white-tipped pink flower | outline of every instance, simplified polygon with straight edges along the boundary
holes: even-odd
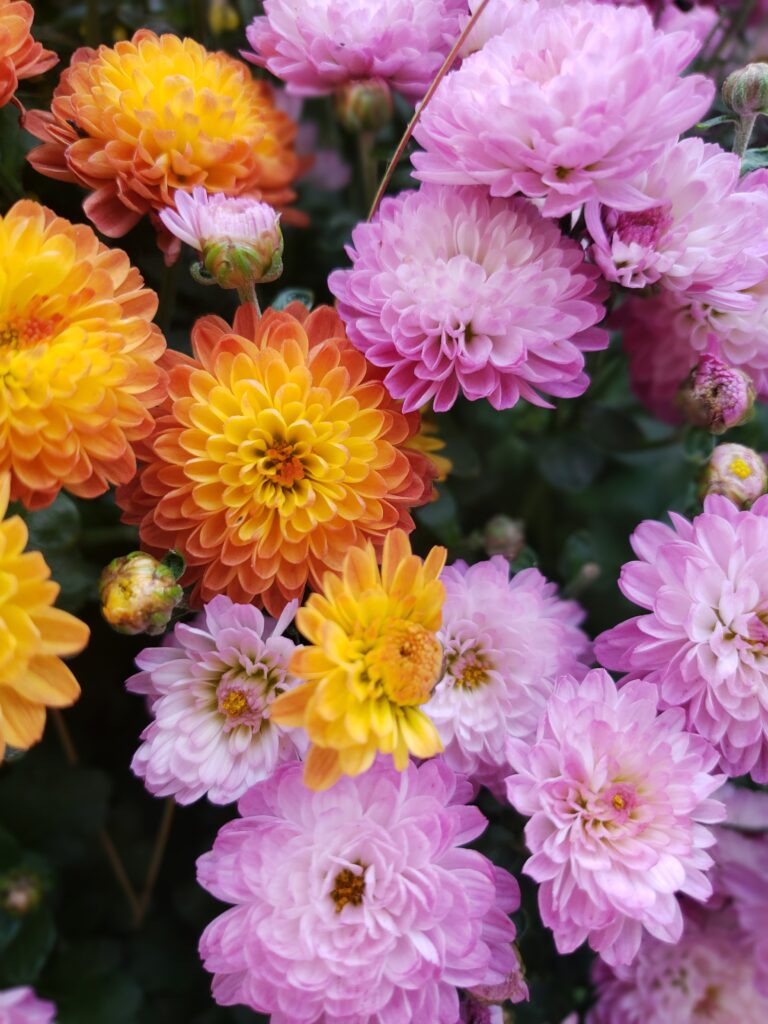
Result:
[[[629,682],[620,691],[605,670],[590,671],[581,684],[568,677],[561,679],[549,701],[534,745],[510,738],[507,751],[515,774],[506,781],[509,800],[520,813],[532,817],[525,829],[526,842],[532,853],[523,870],[540,884],[539,905],[543,923],[553,930],[558,951],[569,954],[585,941],[610,964],[629,964],[637,954],[644,931],[665,942],[678,942],[683,926],[678,893],[706,901],[713,889],[706,873],[713,859],[704,851],[716,841],[702,823],[714,823],[724,818],[724,805],[710,798],[724,778],[712,774],[718,754],[700,736],[684,731],[684,714],[678,709],[658,714],[656,687],[641,681]]]

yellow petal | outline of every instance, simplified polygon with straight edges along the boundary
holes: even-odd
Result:
[[[443,746],[435,726],[427,716],[417,709],[413,708],[403,708],[398,723],[402,737],[411,753],[420,758],[429,758],[442,751]]]
[[[28,669],[13,683],[14,689],[25,699],[54,707],[66,707],[75,702],[80,694],[79,684],[69,668],[59,659],[53,656],[40,655],[31,658]]]
[[[87,625],[72,615],[59,609],[50,607],[37,609],[32,613],[33,621],[40,631],[41,637],[39,648],[42,654],[51,655],[73,655],[81,652],[87,644],[90,636],[90,631]]]
[[[45,723],[45,709],[43,705],[28,701],[6,686],[0,686],[0,721],[2,725],[4,743],[24,751],[41,739]]]
[[[365,772],[372,766],[377,750],[375,744],[365,744],[348,748],[339,753],[340,765],[343,773],[350,776],[355,776]]]
[[[6,472],[7,473],[0,474],[0,521],[5,517],[10,497],[10,474]]]
[[[384,589],[390,591],[399,565],[411,555],[411,549],[407,534],[402,529],[394,529],[387,534],[383,550],[381,574]]]

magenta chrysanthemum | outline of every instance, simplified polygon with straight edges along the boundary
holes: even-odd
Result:
[[[718,822],[724,815],[724,805],[710,798],[724,778],[710,774],[718,755],[700,736],[684,732],[684,716],[678,708],[658,715],[656,687],[641,681],[630,682],[619,691],[605,670],[588,672],[581,684],[568,677],[562,677],[549,701],[534,745],[511,738],[508,743],[509,760],[516,773],[507,780],[508,798],[520,813],[531,816],[524,833],[532,855],[523,871],[539,883],[539,905],[543,923],[552,929],[559,952],[570,953],[586,940],[610,964],[628,964],[636,955],[645,929],[663,942],[677,942],[683,928],[677,893],[707,900],[713,888],[705,873],[713,862],[705,851],[715,838],[700,822]]]
[[[308,96],[328,94],[348,81],[375,78],[384,79],[392,89],[415,101],[423,96],[459,33],[459,17],[466,9],[466,0],[303,0],[299,5],[293,0],[264,0],[264,16],[256,17],[245,33],[255,53],[243,54],[246,58],[266,68],[285,82],[289,93]]]
[[[218,898],[234,906],[211,923],[201,938],[201,955],[214,976],[213,995],[220,1005],[244,1004],[271,1016],[271,1024],[457,1024],[459,1009],[457,989],[499,983],[520,970],[512,942],[516,930],[506,914],[519,906],[519,891],[515,880],[476,851],[459,848],[482,833],[487,821],[476,807],[463,806],[473,796],[470,784],[438,759],[398,772],[379,761],[364,775],[343,778],[330,790],[315,793],[303,786],[301,765],[284,765],[270,780],[254,787],[240,802],[241,819],[223,826],[212,851],[198,861],[198,881]]]
[[[208,603],[200,617],[191,624],[178,624],[166,646],[145,649],[135,660],[141,671],[126,682],[129,690],[150,696],[153,721],[142,733],[142,743],[134,757],[131,767],[156,797],[173,795],[180,804],[190,803],[207,794],[212,803],[233,803],[255,783],[267,778],[281,762],[297,758],[302,734],[271,723],[269,708],[276,696],[300,682],[288,673],[288,664],[296,645],[282,634],[295,614],[297,602],[290,602],[278,622],[268,619],[253,606],[236,604],[223,595]]]
[[[743,307],[743,292],[765,279],[768,237],[763,226],[768,218],[768,190],[749,188],[749,178],[740,186],[741,158],[694,137],[677,143],[635,181],[637,188],[649,197],[648,209],[628,212],[591,202],[585,208],[586,223],[595,243],[590,251],[607,278],[630,288],[641,288],[657,282],[675,291],[692,293],[698,303],[711,302],[721,309]]]
[[[0,992],[0,1024],[53,1024],[57,1010],[52,1003],[38,998],[30,987],[18,987]]]
[[[623,566],[619,585],[626,598],[647,611],[603,633],[596,641],[596,654],[605,667],[642,675],[659,687],[661,701],[666,707],[679,706],[685,709],[689,726],[718,747],[723,769],[732,777],[751,772],[756,781],[768,781],[768,497],[759,498],[750,510],[739,510],[727,498],[712,495],[704,500],[704,512],[691,521],[671,512],[672,527],[653,521],[642,522],[630,540],[638,559]]]
[[[489,785],[510,773],[505,751],[507,735],[532,741],[555,680],[562,674],[584,676],[590,659],[590,642],[579,627],[585,613],[575,602],[559,599],[556,585],[547,581],[536,568],[519,572],[511,580],[508,560],[500,555],[470,567],[458,561],[440,575],[446,590],[442,627],[438,635],[444,649],[444,673],[424,711],[436,725],[445,749],[445,758],[453,768]]]
[[[444,79],[413,133],[426,152],[414,154],[413,162],[420,179],[451,185],[473,183],[489,186],[493,195],[509,196],[517,192],[546,199],[542,212],[560,217],[592,199],[623,209],[641,209],[649,203],[630,180],[648,167],[682,133],[706,112],[714,94],[714,84],[702,75],[679,75],[699,49],[697,38],[686,32],[665,33],[655,29],[645,8],[576,2],[554,7],[529,0],[516,10],[514,27],[493,38]]]
[[[384,383],[409,412],[432,400],[438,412],[451,408],[460,391],[469,399],[487,398],[496,409],[510,408],[521,398],[545,406],[540,393],[569,398],[583,393],[589,381],[584,371],[584,351],[605,348],[608,334],[594,326],[605,315],[601,301],[605,294],[596,269],[585,262],[582,250],[524,200],[491,199],[483,189],[427,186],[385,200],[373,222],[356,226],[348,252],[354,267],[333,272],[328,280],[351,339],[374,365],[389,369]]]

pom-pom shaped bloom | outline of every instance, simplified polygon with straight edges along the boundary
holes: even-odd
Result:
[[[575,1],[556,7],[531,1],[516,8],[514,26],[488,42],[443,80],[413,133],[426,152],[413,155],[417,178],[447,184],[479,183],[490,187],[492,195],[509,196],[519,191],[534,197],[545,197],[544,214],[561,217],[593,198],[621,209],[640,209],[649,203],[630,178],[644,170],[710,107],[715,85],[702,75],[679,75],[700,47],[694,35],[684,32],[666,33],[656,30],[647,10]]]
[[[296,645],[282,634],[295,613],[296,603],[289,604],[278,622],[268,620],[252,605],[237,605],[224,595],[212,599],[196,622],[176,625],[168,644],[144,650],[135,661],[142,671],[127,680],[127,689],[150,696],[153,721],[142,733],[142,742],[131,764],[135,773],[144,779],[148,789],[156,796],[173,796],[184,805],[206,794],[213,803],[233,803],[255,783],[269,777],[279,763],[299,756],[292,734],[271,721],[270,708],[276,696],[298,684],[287,668]]]
[[[22,519],[16,516],[4,520],[8,502],[10,483],[8,476],[0,474],[0,761],[7,745],[20,749],[27,749],[41,738],[45,721],[45,706],[62,707],[74,703],[80,691],[76,680],[59,656],[77,654],[86,646],[89,636],[88,627],[71,615],[52,606],[59,592],[59,586],[50,579],[50,571],[40,552],[25,552],[29,532]]]
[[[734,1024],[762,1024],[768,1017],[768,1000],[758,992],[755,986],[756,965],[754,952],[745,934],[739,930],[733,911],[720,911],[686,916],[684,934],[674,947],[650,937],[644,940],[637,959],[631,966],[617,967],[613,970],[597,962],[595,972],[598,1002],[586,1017],[587,1024]]]
[[[459,1001],[456,989],[502,982],[519,968],[512,942],[516,930],[506,915],[520,904],[516,880],[475,851],[460,848],[483,832],[486,820],[477,808],[464,806],[473,794],[470,785],[439,760],[410,766],[401,774],[379,761],[364,777],[343,779],[329,793],[314,793],[304,786],[299,765],[285,765],[268,781],[255,786],[240,802],[241,819],[224,825],[212,850],[197,861],[200,884],[233,907],[210,923],[199,944],[206,968],[214,973],[213,996],[222,1005],[244,1004],[271,1016],[272,1024],[316,1024],[320,1021],[369,1024],[458,1024]]]
[[[293,200],[290,184],[299,169],[293,147],[296,125],[274,106],[269,85],[253,80],[246,65],[223,53],[210,53],[195,41],[141,30],[130,40],[120,41],[112,48],[78,49],[55,91],[51,112],[32,111],[26,116],[26,128],[44,143],[29,154],[30,163],[41,173],[61,180],[76,182],[93,191],[83,206],[97,229],[112,238],[125,234],[144,214],[174,205],[175,191],[187,192],[200,185],[209,192],[256,197],[278,206]]]
[[[267,68],[286,83],[289,93],[308,96],[327,94],[350,81],[378,78],[409,99],[418,100],[424,95],[459,33],[459,16],[466,8],[465,0],[304,0],[300,5],[291,0],[264,0],[264,16],[256,17],[245,33],[256,54],[243,54],[250,60]]]
[[[31,28],[34,17],[34,10],[31,4],[20,0],[0,0],[0,108],[13,99],[19,81],[44,72],[57,63],[58,58],[56,54],[43,48],[31,35]]]
[[[768,498],[762,497],[748,510],[739,510],[727,498],[715,495],[704,499],[704,512],[691,521],[670,512],[671,527],[651,520],[640,524],[630,540],[638,559],[623,566],[619,586],[626,597],[646,611],[603,633],[596,642],[596,655],[605,667],[638,674],[658,685],[663,705],[684,707],[690,726],[717,746],[723,768],[732,777],[751,772],[757,781],[768,781]]]
[[[38,998],[33,989],[26,987],[18,987],[0,992],[0,1024],[55,1024],[56,1008],[52,1003]]]
[[[583,251],[524,200],[491,199],[483,189],[427,186],[384,200],[373,222],[356,226],[348,252],[354,267],[333,272],[328,280],[352,341],[374,365],[387,368],[386,386],[411,411],[432,400],[437,411],[450,409],[460,392],[470,399],[488,398],[494,408],[510,408],[521,398],[546,406],[540,392],[567,398],[583,393],[587,385],[583,352],[606,347],[609,336],[593,326],[602,319],[604,289],[595,268],[585,263]]]
[[[341,575],[325,574],[321,593],[312,594],[297,616],[297,626],[312,645],[298,650],[291,661],[291,671],[308,682],[275,701],[271,717],[280,724],[305,727],[312,745],[306,761],[306,782],[313,788],[322,789],[332,785],[342,774],[356,775],[369,769],[379,751],[392,755],[396,769],[404,770],[410,752],[425,759],[443,749],[435,726],[419,707],[428,701],[440,674],[444,652],[437,637],[445,591],[438,577],[445,562],[445,548],[433,548],[425,561],[413,554],[404,531],[394,530],[385,538],[380,571],[372,544],[348,551]]]
[[[609,964],[629,964],[636,955],[645,929],[664,943],[678,942],[684,925],[676,893],[707,900],[713,889],[705,873],[713,861],[705,851],[716,839],[701,823],[721,820],[726,809],[710,797],[724,778],[710,774],[718,755],[701,737],[684,731],[684,716],[678,708],[658,715],[656,687],[642,681],[629,682],[619,691],[605,670],[588,672],[581,684],[563,676],[549,701],[534,745],[510,738],[507,751],[515,774],[506,781],[509,799],[520,813],[532,816],[524,832],[532,856],[523,868],[539,884],[539,906],[544,924],[553,930],[558,951],[569,954],[586,940]]]
[[[591,253],[607,278],[629,288],[641,288],[657,282],[676,291],[695,293],[696,302],[706,302],[710,292],[718,307],[741,306],[741,293],[765,277],[768,239],[762,226],[768,217],[768,190],[749,188],[749,178],[740,186],[740,157],[693,137],[676,143],[633,183],[648,197],[647,209],[631,212],[591,202],[585,207],[586,222],[594,241]]]
[[[79,496],[92,497],[105,492],[110,484],[129,481],[137,467],[131,445],[151,432],[154,420],[148,411],[161,400],[163,375],[155,364],[165,348],[163,337],[151,321],[158,305],[155,293],[143,287],[143,280],[124,252],[107,249],[88,226],[71,224],[35,202],[20,201],[0,221],[0,472],[11,473],[11,497],[34,509],[49,504],[62,487]]]
[[[581,675],[588,669],[590,643],[579,627],[585,615],[576,603],[558,598],[556,585],[548,582],[536,568],[519,572],[510,580],[509,561],[500,555],[470,567],[460,561],[444,570],[441,578],[446,590],[442,627],[437,635],[444,649],[444,670],[425,711],[436,725],[445,748],[445,758],[454,769],[486,781],[487,776],[499,778],[509,773],[505,747],[508,735],[531,741],[555,681],[562,674]]]
[[[434,472],[427,457],[405,446],[418,430],[418,415],[406,417],[346,338],[336,313],[324,306],[310,314],[297,303],[285,311],[258,317],[251,305],[240,308],[233,328],[214,316],[199,320],[192,333],[194,360],[174,353],[167,398],[143,457],[148,462],[134,481],[117,492],[128,522],[139,523],[143,546],[160,555],[172,547],[182,552],[188,564],[182,583],[195,583],[194,601],[208,601],[221,592],[244,604],[258,598],[273,614],[279,615],[287,601],[301,597],[308,581],[318,588],[327,569],[340,570],[347,549],[373,539],[379,551],[387,532],[397,526],[414,528],[408,509],[429,500]]]

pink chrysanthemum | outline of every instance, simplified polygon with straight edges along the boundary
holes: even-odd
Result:
[[[316,793],[303,786],[301,765],[284,765],[270,780],[254,787],[240,802],[241,819],[223,826],[212,851],[198,861],[198,881],[219,899],[235,905],[211,923],[200,940],[205,967],[214,973],[213,994],[220,1005],[244,1004],[271,1016],[272,1024],[457,1024],[459,1005],[457,989],[499,983],[520,970],[512,942],[516,930],[506,915],[520,904],[516,881],[477,852],[460,848],[483,832],[486,820],[477,808],[463,805],[473,796],[470,784],[438,759],[398,772],[380,761],[362,776],[342,778],[332,789]]]
[[[496,409],[510,408],[521,398],[546,406],[539,392],[565,398],[582,394],[588,385],[583,352],[607,347],[608,335],[594,326],[602,319],[604,290],[596,269],[585,262],[582,250],[524,200],[491,199],[483,189],[427,186],[385,200],[373,222],[356,226],[348,252],[354,267],[333,272],[328,280],[351,339],[372,364],[389,369],[384,381],[393,396],[403,400],[405,412],[415,410],[431,400],[437,412],[451,408],[460,391],[469,399],[487,398]]]
[[[665,33],[655,29],[648,11],[640,7],[619,7],[583,2],[541,6],[533,1],[519,4],[513,27],[488,42],[443,80],[413,134],[427,152],[415,154],[413,161],[421,180],[450,184],[478,183],[489,186],[492,194],[506,196],[517,193],[546,198],[543,213],[561,217],[592,198],[624,210],[647,207],[647,198],[630,182],[709,109],[715,85],[702,75],[679,75],[700,48],[695,35],[684,32]]]
[[[540,718],[556,679],[565,674],[584,676],[590,659],[590,642],[579,627],[585,614],[575,602],[559,599],[556,585],[547,581],[536,568],[521,571],[510,580],[509,561],[500,555],[470,567],[459,561],[445,570],[441,577],[446,590],[442,627],[438,635],[445,653],[444,672],[424,710],[437,727],[445,749],[445,758],[452,767],[490,785],[510,773],[506,755],[506,737],[511,735],[527,741],[534,739]]]
[[[38,998],[30,987],[18,987],[0,992],[0,1024],[53,1024],[56,1013],[55,1007],[52,1003]]]
[[[743,307],[742,293],[765,278],[768,240],[764,225],[768,217],[768,189],[750,189],[748,177],[742,190],[740,182],[741,159],[699,139],[684,139],[672,147],[634,182],[649,199],[648,209],[628,212],[590,202],[585,209],[587,225],[594,241],[591,254],[607,278],[629,288],[643,288],[657,282],[675,291],[692,293],[700,304],[710,300],[721,309]]]
[[[684,932],[680,940],[674,947],[649,937],[644,940],[635,964],[612,969],[597,961],[594,974],[598,997],[596,1004],[587,1016],[587,1024],[735,1024],[763,1024],[768,1018],[768,1001],[755,988],[756,959],[749,939],[738,927],[738,923],[732,909],[686,915]]]
[[[145,649],[135,660],[141,671],[127,681],[128,690],[149,695],[153,720],[142,734],[142,743],[134,757],[131,767],[155,796],[173,795],[180,804],[187,804],[207,794],[211,802],[223,804],[235,801],[255,783],[267,778],[281,762],[297,758],[302,734],[274,725],[270,720],[270,705],[279,694],[299,684],[288,672],[288,665],[296,645],[282,633],[295,615],[297,602],[290,602],[277,622],[266,618],[254,606],[237,604],[220,595],[207,604],[201,616],[190,625],[178,624],[165,646]]]
[[[712,496],[705,498],[704,512],[691,522],[671,512],[672,527],[653,521],[642,522],[630,540],[638,559],[623,566],[619,585],[626,598],[647,611],[603,633],[596,642],[596,655],[605,667],[641,675],[658,686],[663,706],[685,708],[688,724],[719,750],[723,770],[733,777],[750,772],[757,781],[768,781],[768,497],[759,498],[750,510],[738,510],[726,497]]]
[[[619,691],[605,670],[588,672],[581,684],[563,676],[549,701],[534,745],[510,738],[507,751],[515,774],[507,780],[508,798],[520,813],[531,816],[524,833],[532,855],[523,870],[540,884],[539,905],[543,923],[553,930],[558,951],[569,954],[586,940],[609,964],[628,964],[635,958],[645,929],[663,942],[678,942],[683,924],[677,893],[706,900],[713,890],[705,872],[713,862],[705,850],[715,838],[700,822],[718,822],[724,815],[724,806],[710,797],[724,779],[710,774],[718,755],[701,737],[684,731],[684,716],[678,708],[658,715],[656,687],[642,681],[631,681]]]
[[[168,207],[160,211],[159,216],[164,226],[177,238],[202,253],[209,244],[218,242],[255,243],[263,239],[271,243],[272,249],[277,248],[281,241],[279,225],[280,214],[269,204],[246,196],[230,196],[220,193],[211,195],[203,187],[195,187],[190,194],[179,191],[175,197],[176,208]]]
[[[423,96],[459,33],[459,17],[466,9],[466,0],[303,0],[299,5],[293,0],[264,0],[264,16],[256,17],[245,33],[255,53],[243,53],[246,58],[266,68],[285,82],[289,93],[308,96],[324,95],[349,81],[374,78],[384,79],[392,89],[410,99],[417,100]]]

